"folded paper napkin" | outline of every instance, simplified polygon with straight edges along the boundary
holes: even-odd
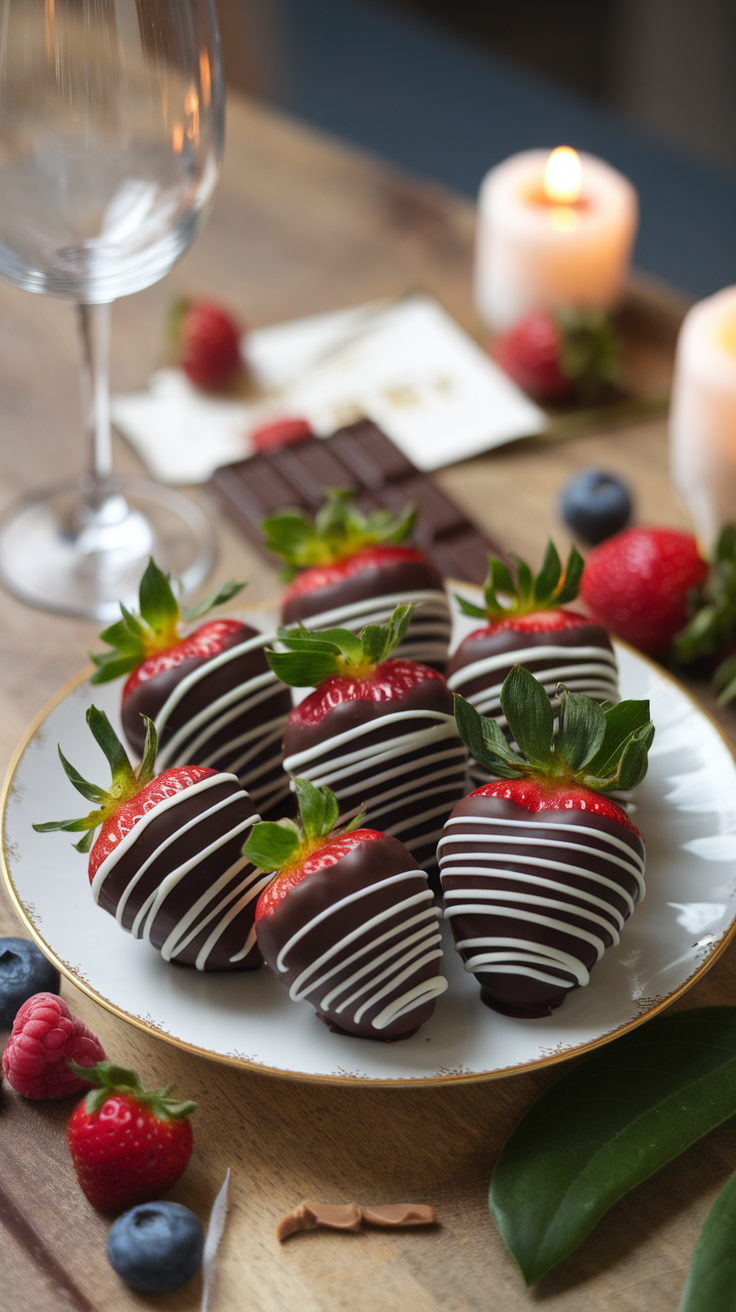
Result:
[[[161,369],[152,375],[147,391],[113,397],[112,420],[142,458],[153,477],[167,483],[196,483],[208,480],[216,468],[253,454],[250,434],[267,423],[293,417],[307,418],[316,434],[326,436],[344,424],[366,415],[380,426],[417,467],[428,472],[518,438],[542,432],[546,417],[458,326],[431,297],[415,294],[399,301],[374,303],[251,332],[246,342],[253,383],[252,395],[245,399],[219,398],[196,390],[179,369]]]

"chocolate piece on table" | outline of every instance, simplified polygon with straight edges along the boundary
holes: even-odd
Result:
[[[399,511],[406,503],[414,503],[420,512],[416,540],[442,574],[481,584],[485,578],[488,552],[499,554],[499,546],[477,529],[431,477],[419,471],[372,421],[366,419],[341,429],[326,439],[313,438],[218,469],[211,482],[227,513],[252,542],[263,548],[262,519],[283,508],[294,507],[314,512],[321,504],[328,487],[343,487],[355,492],[357,504],[363,509],[386,506]]]
[[[333,1205],[312,1201],[305,1201],[280,1221],[276,1231],[277,1239],[281,1242],[292,1233],[320,1228],[354,1231],[361,1229],[362,1215],[360,1207],[356,1204]]]
[[[405,1204],[379,1205],[371,1207],[362,1207],[356,1204],[331,1205],[313,1201],[305,1201],[280,1221],[276,1234],[280,1242],[290,1235],[299,1231],[322,1228],[356,1232],[363,1222],[384,1228],[401,1228],[435,1224],[436,1219],[434,1209],[428,1205]]]
[[[370,1207],[361,1207],[362,1218],[365,1223],[382,1227],[412,1227],[435,1224],[436,1220],[435,1210],[430,1206],[413,1204],[396,1204]]]

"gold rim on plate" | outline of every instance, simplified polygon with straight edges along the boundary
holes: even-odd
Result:
[[[327,1075],[283,1070],[243,1058],[230,1056],[188,1043],[125,1011],[99,993],[68,964],[59,958],[37,929],[22,903],[13,881],[6,853],[6,812],[16,770],[28,745],[51,712],[95,671],[91,665],[65,683],[34,718],[12,755],[0,794],[0,859],[4,881],[15,910],[24,927],[46,956],[68,980],[95,1002],[117,1017],[155,1038],[161,1039],[180,1050],[230,1066],[285,1079],[327,1084],[346,1084],[377,1088],[408,1088],[482,1082],[504,1078],[553,1065],[585,1054],[632,1030],[670,1006],[704,977],[730,944],[736,933],[736,915],[728,929],[700,966],[678,987],[655,1002],[640,1015],[587,1043],[581,1043],[535,1060],[489,1072],[455,1072],[434,1076],[379,1078],[354,1074]],[[659,677],[675,686],[716,731],[736,765],[736,753],[717,722],[685,685],[654,661],[617,637],[616,644],[653,669]],[[475,586],[448,579],[447,585],[468,591]]]

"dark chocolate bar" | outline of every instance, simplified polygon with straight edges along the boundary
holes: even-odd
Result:
[[[415,540],[444,576],[481,584],[485,579],[488,553],[500,554],[500,547],[470,522],[466,516],[430,476],[418,470],[371,420],[362,420],[324,439],[310,438],[216,470],[211,482],[226,512],[251,541],[263,550],[262,519],[289,506],[315,512],[321,505],[327,488],[345,488],[355,493],[357,506],[366,513],[383,506],[399,512],[408,502],[417,506],[419,514]],[[271,562],[276,558],[265,552]]]

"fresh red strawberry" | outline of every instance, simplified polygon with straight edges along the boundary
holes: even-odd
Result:
[[[341,832],[335,832],[340,807],[331,789],[315,787],[305,779],[295,782],[302,823],[258,824],[243,850],[255,866],[276,874],[259,899],[256,915],[258,941],[265,958],[289,989],[292,1000],[308,999],[331,1028],[359,1036],[384,1039],[408,1037],[434,1010],[435,998],[448,987],[438,972],[441,952],[438,918],[425,873],[417,868],[410,852],[395,838],[361,826],[362,812]]]
[[[193,1140],[190,1116],[196,1109],[196,1102],[181,1102],[170,1097],[172,1086],[156,1091],[144,1090],[136,1073],[103,1061],[83,1074],[95,1086],[77,1106],[68,1123],[67,1138],[75,1170],[81,1187],[92,1205],[103,1210],[131,1207],[157,1198],[181,1177],[191,1156]]]
[[[88,1087],[90,1082],[70,1069],[68,1061],[74,1062],[77,1068],[93,1067],[106,1056],[98,1038],[82,1021],[73,1016],[65,1002],[54,993],[37,993],[25,1001],[17,1013],[11,1033],[3,1053],[3,1070],[8,1083],[25,1098],[36,1100],[62,1098]]]
[[[424,553],[406,540],[413,531],[417,513],[409,506],[397,517],[386,509],[367,516],[356,510],[350,493],[337,490],[330,493],[314,521],[301,511],[288,511],[264,521],[265,545],[285,560],[284,576],[291,581],[282,604],[282,623],[309,623],[309,628],[330,628],[337,623],[357,632],[369,623],[385,621],[398,601],[418,606],[401,653],[444,670],[452,625],[441,575]]]
[[[652,655],[663,657],[668,654],[673,637],[688,623],[688,596],[704,582],[709,568],[699,553],[696,539],[690,534],[666,528],[632,527],[617,534],[592,549],[587,558],[581,586],[581,593],[595,620],[638,648]]]
[[[433,859],[436,836],[452,804],[464,791],[467,760],[452,716],[452,699],[442,675],[427,666],[390,656],[402,641],[412,616],[412,606],[398,606],[387,625],[368,625],[359,637],[344,628],[322,632],[281,628],[278,637],[287,651],[266,651],[270,666],[284,683],[298,687],[318,686],[290,714],[284,736],[284,769],[293,776],[304,776],[317,783],[333,783],[344,821],[355,816],[364,803],[370,821],[402,839],[420,865]]]
[[[305,418],[295,417],[272,420],[259,426],[250,433],[250,440],[255,451],[260,452],[270,451],[314,437],[314,432],[309,422]]]
[[[88,725],[111,766],[112,783],[108,791],[86,781],[58,750],[65,772],[76,789],[97,807],[84,818],[33,825],[37,832],[63,831],[85,833],[76,850],[89,853],[89,876],[95,899],[137,937],[146,937],[169,960],[207,970],[250,969],[261,965],[253,931],[254,897],[259,890],[257,872],[242,866],[241,851],[245,834],[259,818],[250,797],[231,774],[200,766],[175,767],[154,777],[157,748],[155,725],[149,719],[142,763],[136,772],[104,713],[91,706],[86,715]],[[94,832],[101,829],[93,847]]]
[[[500,701],[500,688],[514,664],[521,664],[535,675],[556,706],[555,687],[562,678],[576,691],[594,697],[598,702],[618,700],[617,664],[611,643],[604,630],[581,613],[565,608],[577,596],[584,560],[573,546],[564,571],[553,543],[549,540],[541,571],[535,579],[525,562],[516,559],[517,571],[515,583],[504,562],[490,557],[483,607],[475,606],[459,595],[455,597],[463,612],[472,618],[486,618],[490,623],[466,636],[447,664],[448,687],[468,698],[481,714],[492,716],[502,728],[505,724]],[[472,777],[482,780],[488,776],[476,763],[471,761]]]
[[[459,801],[448,820],[438,850],[446,914],[466,970],[477,975],[483,1002],[501,1012],[522,1017],[544,1016],[563,1002],[569,990],[587,984],[592,966],[619,937],[620,931],[644,892],[644,847],[641,835],[624,810],[604,793],[635,788],[647,773],[647,753],[654,734],[647,702],[628,701],[605,707],[560,685],[557,722],[547,693],[527,669],[515,665],[502,686],[501,707],[518,750],[513,750],[495,721],[481,716],[464,698],[454,698],[458,726],[469,750],[496,779]]]
[[[208,390],[220,390],[226,388],[243,369],[240,340],[243,330],[224,307],[210,300],[191,300],[184,298],[177,301],[171,309],[169,321],[169,336],[176,360],[189,378],[198,387]]]
[[[151,560],[141,581],[138,616],[121,606],[122,619],[99,635],[112,649],[92,657],[98,668],[91,681],[98,684],[128,674],[122,693],[122,723],[127,741],[136,752],[143,752],[145,737],[145,716],[157,722],[159,749],[158,768],[203,762],[236,774],[252,794],[261,814],[268,814],[272,806],[281,807],[285,798],[278,737],[292,704],[289,695],[270,674],[263,650],[266,639],[254,628],[232,619],[209,620],[192,633],[182,632],[183,624],[197,620],[239,593],[244,585],[228,581],[196,607],[181,608],[168,579]]]
[[[536,310],[524,317],[496,342],[493,352],[498,363],[526,392],[542,400],[560,400],[576,394],[589,403],[606,387],[617,380],[618,364],[615,330],[609,318],[600,312],[565,309],[554,311]]]

